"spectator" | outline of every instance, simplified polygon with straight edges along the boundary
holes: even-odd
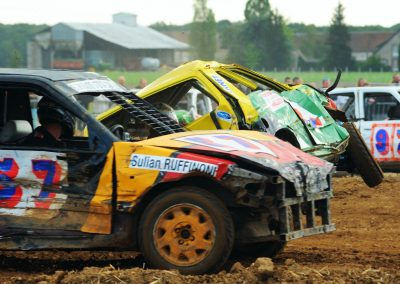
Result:
[[[146,80],[143,78],[142,77],[139,81],[139,84],[135,87],[138,89],[142,89],[147,86],[147,80]]]
[[[302,79],[299,77],[294,77],[293,80],[293,85],[299,85],[303,83]]]
[[[323,89],[327,89],[329,87],[331,83],[329,78],[323,78],[322,83],[322,87]]]
[[[286,84],[291,84],[292,82],[290,77],[285,77],[284,82]]]
[[[368,86],[368,83],[366,79],[362,78],[361,77],[358,81],[357,86],[359,87]]]
[[[124,76],[120,76],[118,79],[118,83],[123,86],[126,87],[126,78]]]
[[[399,85],[400,83],[400,74],[398,73],[397,73],[393,75],[392,79],[392,83],[395,84]]]
[[[308,85],[313,87],[316,88],[317,88],[317,86],[315,82],[309,82]]]

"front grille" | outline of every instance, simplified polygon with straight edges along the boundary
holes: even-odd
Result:
[[[325,190],[315,193],[304,192],[303,196],[294,196],[289,192],[291,191],[287,184],[278,188],[277,192],[277,196],[279,215],[279,225],[280,238],[285,241],[287,241],[307,236],[334,231],[336,226],[331,221],[330,200],[333,196],[331,184],[331,175],[328,176],[328,186]]]

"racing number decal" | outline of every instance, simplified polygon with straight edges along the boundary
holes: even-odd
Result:
[[[56,161],[48,160],[32,160],[32,171],[37,178],[43,180],[43,188],[50,186],[54,184],[58,184],[60,182],[61,174],[62,170],[60,166]],[[43,199],[46,201],[35,201],[35,208],[49,209],[52,202],[51,199],[55,198],[56,194],[51,192],[47,192],[42,190],[38,196],[39,200]]]
[[[16,206],[20,202],[22,195],[22,190],[20,186],[13,185],[13,179],[18,175],[19,169],[17,164],[14,159],[10,158],[5,158],[1,161],[0,159],[0,207],[8,208],[12,208]]]
[[[375,139],[376,139],[376,148],[379,153],[384,156],[388,154],[389,152],[389,136],[388,132],[384,129],[381,129],[377,131]]]
[[[61,189],[61,185],[67,176],[68,166],[67,162],[58,159],[58,156],[63,155],[62,153],[28,151],[0,150],[0,207],[3,212],[14,214],[12,210],[20,208],[60,209],[68,196],[56,191]],[[17,214],[24,214],[22,211]]]
[[[372,125],[370,142],[371,152],[375,158],[379,161],[396,161],[400,160],[400,123],[378,123]]]

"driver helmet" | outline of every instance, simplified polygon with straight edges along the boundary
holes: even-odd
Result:
[[[47,124],[56,123],[60,124],[62,128],[62,133],[61,137],[66,138],[71,138],[74,133],[75,124],[75,120],[73,116],[68,112],[52,101],[45,97],[43,97],[39,102],[37,106],[38,108],[37,112],[40,124],[43,125]]]

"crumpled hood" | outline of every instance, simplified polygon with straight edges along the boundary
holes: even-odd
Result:
[[[217,155],[226,159],[239,160],[245,163],[251,163],[257,166],[278,172],[281,176],[294,184],[298,192],[302,192],[303,189],[309,192],[318,192],[328,187],[328,174],[332,172],[333,168],[332,164],[323,160],[306,153],[275,137],[264,133],[253,131],[192,131],[167,135],[139,142],[136,144],[161,147],[190,152],[190,151],[200,153],[204,155],[215,156]]]

